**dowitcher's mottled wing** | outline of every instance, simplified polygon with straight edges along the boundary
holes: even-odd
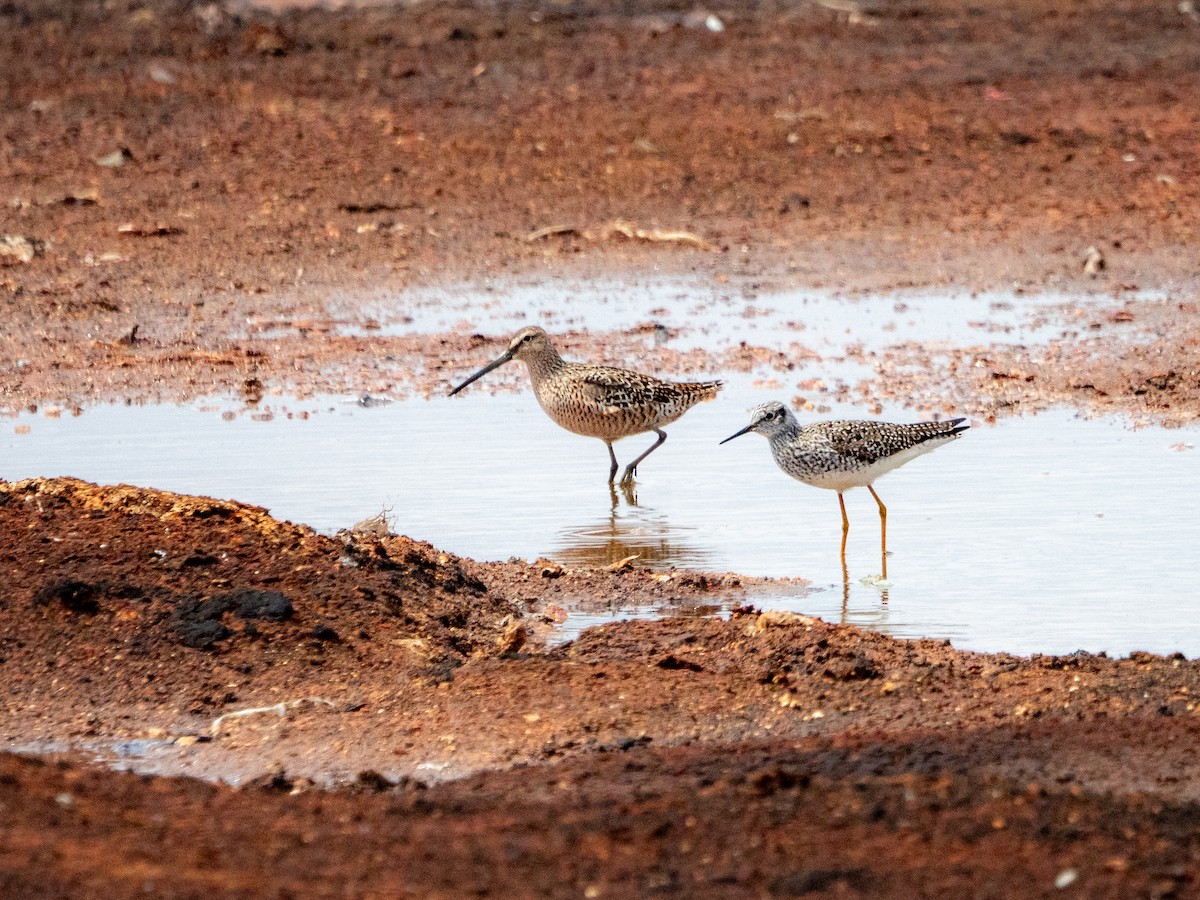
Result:
[[[917,446],[933,440],[953,438],[966,429],[958,427],[965,419],[957,418],[939,422],[927,422],[908,424],[899,424],[865,421],[836,421],[814,426],[820,428],[830,447],[840,456],[861,461],[865,465],[871,465]]]
[[[688,407],[714,396],[721,386],[721,382],[678,383],[665,381],[633,371],[607,367],[588,367],[580,372],[580,381],[592,402],[623,411],[651,409],[664,410]]]

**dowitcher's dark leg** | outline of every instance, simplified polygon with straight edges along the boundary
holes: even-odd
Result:
[[[846,511],[842,492],[838,491],[838,498],[842,517],[843,531],[841,545],[841,557],[843,564],[845,569],[845,558],[846,546],[849,528],[849,522]]]
[[[612,444],[606,441],[605,442],[609,452],[611,465],[610,464],[609,484],[612,485],[614,483],[616,474],[618,469],[618,464]]]
[[[667,437],[666,432],[656,428],[652,429],[658,434],[658,439],[653,445],[626,467],[621,483],[623,485],[632,483],[636,472],[637,466],[656,449],[664,443]]]
[[[882,575],[886,580],[887,574],[887,557],[886,534],[887,511],[886,507],[871,485],[867,485],[871,494],[878,504],[881,522],[881,545],[882,567]]]

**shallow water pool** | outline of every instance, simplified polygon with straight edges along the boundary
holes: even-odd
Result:
[[[277,516],[330,532],[387,509],[395,530],[481,560],[547,556],[570,566],[599,565],[636,554],[639,564],[808,579],[813,590],[760,603],[870,627],[893,635],[946,637],[958,647],[1019,653],[1146,650],[1200,656],[1200,591],[1195,548],[1200,546],[1200,466],[1196,461],[1200,430],[1131,429],[1118,419],[1086,419],[1062,410],[979,428],[877,482],[889,510],[889,588],[868,583],[880,573],[878,514],[866,491],[849,492],[848,581],[839,562],[840,521],[835,494],[796,483],[775,468],[765,441],[752,434],[719,448],[717,442],[745,424],[747,408],[777,395],[736,376],[716,401],[698,407],[669,429],[670,438],[642,467],[634,504],[609,492],[604,444],[569,434],[549,423],[529,392],[406,401],[369,408],[338,399],[272,404],[228,419],[215,406],[109,406],[58,419],[25,414],[0,425],[0,478],[69,475],[103,483],[121,482],[261,504]],[[624,463],[651,442],[643,435],[616,445]],[[563,637],[603,617],[591,614],[568,618]],[[660,610],[614,610],[612,616],[664,614]],[[908,420],[904,411],[886,410],[884,418]],[[840,409],[833,414],[861,417],[861,410]]]

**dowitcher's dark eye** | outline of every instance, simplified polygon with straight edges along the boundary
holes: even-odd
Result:
[[[528,343],[532,341],[535,335],[531,334],[528,334],[523,337],[522,342],[524,343]]]

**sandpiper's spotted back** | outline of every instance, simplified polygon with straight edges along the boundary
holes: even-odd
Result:
[[[772,437],[771,446],[776,462],[785,472],[810,485],[838,490],[868,485],[886,473],[956,438],[964,429],[961,418],[945,421],[904,424],[849,420],[828,421],[801,427],[793,435]]]
[[[514,358],[526,362],[536,398],[547,415],[560,426],[575,433],[604,440],[610,452],[610,484],[614,479],[618,467],[611,443],[622,438],[649,431],[656,431],[659,440],[628,466],[622,479],[622,485],[631,484],[638,464],[667,439],[662,427],[675,421],[696,403],[713,398],[722,385],[719,381],[681,383],[665,381],[630,370],[568,362],[562,359],[545,331],[535,326],[517,332],[502,356],[470,377],[452,391],[453,395],[484,374]]]

